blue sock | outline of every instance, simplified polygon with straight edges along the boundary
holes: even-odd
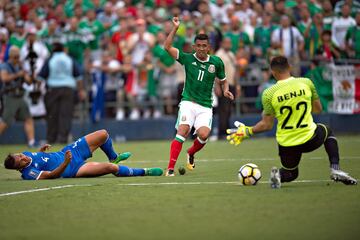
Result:
[[[117,153],[114,151],[111,138],[110,137],[109,135],[105,143],[99,147],[102,149],[102,150],[107,156],[109,160],[113,160],[117,158]]]
[[[141,168],[130,168],[126,166],[119,166],[119,169],[117,174],[116,175],[116,176],[121,177],[140,176],[144,176],[145,174],[145,170]]]

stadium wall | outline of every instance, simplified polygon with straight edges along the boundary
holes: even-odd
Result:
[[[73,139],[77,139],[79,137],[96,130],[105,129],[109,131],[114,141],[120,142],[124,141],[141,140],[168,140],[173,138],[175,133],[174,125],[176,120],[175,117],[167,117],[169,118],[138,120],[125,120],[121,121],[109,120],[104,120],[98,123],[94,124],[89,121],[87,122],[73,121],[72,132]],[[336,134],[360,134],[360,114],[354,115],[323,114],[314,116],[316,122],[321,122],[331,127]],[[27,143],[23,129],[23,123],[17,122],[4,132],[4,134],[0,136],[0,144],[22,144]],[[43,120],[35,120],[36,138],[38,139],[46,139],[46,122]],[[260,119],[260,115],[244,115],[246,116],[234,117],[231,118],[231,122],[238,120],[247,125],[253,125]],[[217,128],[217,120],[215,117],[213,124],[213,134],[215,135]],[[263,134],[263,136],[274,136],[275,132],[274,129],[270,132]]]

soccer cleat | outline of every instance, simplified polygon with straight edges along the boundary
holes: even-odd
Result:
[[[194,155],[189,155],[191,154],[187,153],[187,163],[186,165],[187,169],[192,170],[195,168]]]
[[[271,170],[270,177],[270,184],[271,188],[276,188],[274,189],[281,188],[281,179],[279,169],[277,167],[273,167]]]
[[[172,169],[168,169],[166,172],[165,176],[171,177],[175,176],[174,170]]]
[[[145,176],[159,176],[163,175],[163,170],[160,168],[144,168],[145,172]]]
[[[347,185],[355,185],[357,184],[357,180],[353,178],[347,173],[340,170],[331,169],[331,173],[330,176],[331,180],[336,181],[336,182],[339,181]]]
[[[111,161],[112,163],[117,164],[122,161],[123,161],[127,159],[132,155],[131,152],[126,152],[118,154],[117,158]]]

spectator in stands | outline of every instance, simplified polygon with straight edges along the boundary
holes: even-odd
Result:
[[[96,18],[96,13],[94,9],[89,9],[86,13],[86,17],[82,19],[79,23],[79,27],[80,29],[84,29],[91,33],[94,37],[93,39],[89,41],[88,45],[90,50],[90,54],[91,60],[99,59],[101,57],[100,40],[103,33],[109,28],[111,24],[109,23],[103,24],[97,19]]]
[[[105,102],[109,98],[116,95],[118,89],[123,88],[124,85],[123,80],[119,75],[121,71],[121,65],[116,59],[112,57],[109,51],[103,50],[101,59],[97,59],[92,62],[91,71],[92,81],[92,85],[91,89],[92,93],[92,99],[91,118],[92,122],[97,122],[101,120],[105,115]]]
[[[24,94],[24,90],[22,86],[24,82],[30,84],[32,80],[29,74],[24,71],[20,62],[20,52],[19,48],[15,46],[11,46],[9,52],[9,58],[8,62],[4,63],[1,68],[0,77],[3,85],[1,91],[3,102],[4,107],[2,117],[0,120],[0,135],[4,132],[6,128],[12,124],[16,120],[20,120],[24,121],[24,128],[28,143],[28,147],[35,147],[36,145],[35,138],[34,123],[29,110],[28,106],[23,98]]]
[[[136,32],[134,33],[128,38],[127,43],[127,47],[129,51],[129,52],[132,56],[132,62],[134,66],[135,66],[142,62],[147,51],[153,47],[155,43],[155,37],[150,33],[146,30],[146,21],[143,19],[137,19],[136,22]]]
[[[119,30],[115,32],[112,36],[111,41],[111,49],[115,49],[111,52],[115,52],[117,60],[121,63],[123,62],[123,56],[124,54],[128,54],[128,51],[126,42],[128,38],[132,33],[129,28],[129,22],[126,18],[119,16],[121,17],[119,21],[120,22],[121,20],[121,23],[119,27]]]
[[[254,37],[254,53],[256,57],[263,58],[265,59],[267,55],[267,52],[271,45],[271,37],[272,33],[276,28],[276,26],[271,23],[271,15],[265,12],[262,16],[262,24],[255,28]]]
[[[304,60],[314,57],[316,49],[317,49],[319,45],[321,40],[320,37],[323,30],[323,22],[321,13],[316,13],[312,18],[309,23],[301,25],[298,25],[298,28],[303,35],[305,44],[304,47],[305,51],[303,57]]]
[[[77,18],[73,17],[69,19],[69,29],[64,32],[65,44],[66,49],[67,47],[67,53],[73,58],[82,66],[84,62],[84,59],[85,55],[89,55],[87,51],[88,51],[88,44],[94,37],[92,33],[86,29],[80,29],[79,26],[79,22]]]
[[[247,33],[244,32],[241,28],[241,24],[238,18],[234,16],[231,20],[231,29],[230,31],[225,33],[224,35],[225,37],[229,37],[232,41],[232,51],[235,55],[239,48],[248,48],[251,44],[250,39]]]
[[[52,47],[55,42],[63,42],[64,40],[62,34],[62,33],[57,22],[53,19],[52,19],[48,21],[48,26],[41,31],[37,33],[43,43],[45,44],[49,52],[52,52]]]
[[[80,100],[85,100],[86,94],[83,88],[82,83],[80,69],[78,65],[68,54],[64,52],[64,46],[60,43],[54,43],[52,56],[45,63],[38,76],[45,80],[48,88],[46,93],[45,100],[47,115],[47,141],[50,143],[67,143],[71,128],[73,112],[74,108],[75,96],[74,94],[77,87],[78,90],[78,96]]]
[[[211,14],[209,13],[207,13],[202,16],[203,20],[203,25],[206,32],[208,34],[211,47],[215,53],[220,47],[220,46],[222,39],[222,33],[220,28],[218,28],[214,23],[213,25],[213,20]]]
[[[360,59],[360,10],[356,15],[356,25],[351,27],[348,29],[345,37],[346,47],[348,57],[358,59]]]
[[[26,39],[26,33],[24,29],[24,22],[21,20],[17,20],[16,23],[15,31],[11,33],[9,41],[10,43],[10,45],[14,45],[21,49],[22,45],[25,43]],[[13,22],[13,20],[10,20],[10,22]],[[15,22],[14,23],[15,25]]]
[[[272,37],[271,39],[274,44],[282,48],[284,54],[289,60],[291,62],[293,75],[300,76],[300,59],[299,52],[302,52],[304,48],[304,40],[301,34],[297,28],[293,26],[291,26],[290,19],[286,14],[281,17],[281,26],[272,33]]]
[[[10,45],[8,41],[8,32],[6,28],[0,28],[0,64],[7,61],[10,47]]]
[[[238,75],[236,63],[236,58],[234,54],[231,50],[231,38],[224,38],[222,42],[221,47],[216,53],[215,55],[221,58],[224,63],[225,69],[225,73],[227,81],[229,85],[229,90],[234,96],[239,97],[241,90],[240,84],[238,82],[239,77]],[[226,134],[226,129],[230,128],[229,122],[233,106],[232,102],[230,100],[223,96],[222,92],[217,91],[217,96],[219,97],[218,102],[218,113],[219,117],[218,132],[218,138],[221,139],[225,138]]]
[[[350,8],[351,13],[350,13],[352,17],[355,17],[356,15],[360,10],[360,4],[358,0],[339,0],[341,1],[337,1],[335,5],[335,12],[337,15],[341,15],[342,13],[342,9],[344,5],[348,5]]]
[[[345,53],[346,49],[345,40],[346,33],[349,27],[354,26],[356,25],[356,21],[350,16],[351,10],[349,5],[348,4],[344,4],[341,9],[341,16],[334,19],[331,32],[332,32],[332,40],[337,47],[341,50],[342,56],[343,57],[347,56],[346,55]]]
[[[332,61],[335,59],[340,58],[341,54],[339,49],[337,47],[332,41],[331,35],[331,31],[329,30],[324,30],[321,35],[321,43],[318,47],[315,54],[315,59],[319,61],[326,62]]]
[[[165,114],[170,115],[174,114],[174,103],[177,83],[175,79],[177,74],[176,70],[175,61],[168,53],[164,48],[164,44],[166,37],[165,32],[159,32],[157,35],[157,43],[153,49],[154,57],[156,57],[156,66],[158,70],[158,78],[159,84],[158,88],[159,90],[159,94],[163,101],[165,105]]]
[[[227,14],[226,12],[228,7],[230,7],[230,4],[227,4],[225,0],[216,0],[216,2],[210,2],[209,5],[209,9],[213,19],[217,22],[228,22],[227,18]]]
[[[332,5],[330,0],[325,0],[322,2],[322,6],[323,12],[322,10],[323,18],[323,22],[324,30],[331,30],[331,28],[333,21],[335,17],[335,16]]]

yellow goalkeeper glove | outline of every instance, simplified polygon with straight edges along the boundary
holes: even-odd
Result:
[[[244,139],[248,138],[253,135],[252,127],[246,126],[242,123],[237,121],[235,121],[234,124],[237,128],[231,129],[227,129],[227,135],[228,133],[227,140],[231,143],[229,144],[239,145],[243,140]]]

